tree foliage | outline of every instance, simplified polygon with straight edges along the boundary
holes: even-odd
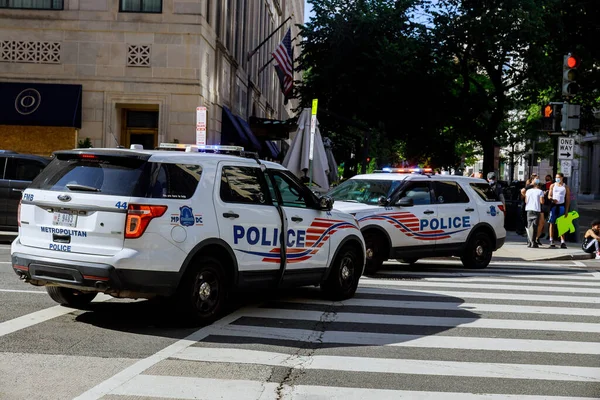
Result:
[[[599,31],[596,19],[600,12],[600,3],[587,0],[396,0],[310,0],[315,15],[301,30],[303,41],[299,68],[306,73],[298,91],[303,106],[308,106],[312,98],[319,98],[319,118],[324,134],[331,136],[336,144],[335,156],[346,161],[352,171],[357,171],[349,156],[364,160],[368,154],[382,163],[394,163],[399,157],[411,163],[431,162],[436,167],[457,166],[460,162],[473,157],[475,149],[481,149],[484,156],[484,173],[494,169],[494,147],[499,145],[514,146],[515,142],[537,140],[539,136],[539,112],[534,109],[542,99],[559,101],[563,54],[570,51],[577,53],[584,61],[580,82],[584,93],[575,98],[583,104],[593,106],[598,99],[600,48],[593,43]]]

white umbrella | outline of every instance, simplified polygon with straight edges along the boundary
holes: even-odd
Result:
[[[282,164],[298,177],[309,177],[309,155],[310,137],[311,109],[305,107],[300,116],[298,122],[298,131],[284,159]],[[329,171],[328,161],[319,128],[317,124],[314,141],[312,171],[312,181],[321,188],[322,191],[329,191],[329,183],[327,175]]]

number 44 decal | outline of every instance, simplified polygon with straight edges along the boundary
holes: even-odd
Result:
[[[115,204],[115,207],[121,209],[125,209],[126,211],[128,204],[127,202],[120,202],[120,201]]]

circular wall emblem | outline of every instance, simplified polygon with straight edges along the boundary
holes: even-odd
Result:
[[[37,110],[41,103],[41,97],[40,93],[36,90],[32,88],[29,88],[24,90],[19,93],[15,100],[15,107],[16,111],[23,115],[27,115],[32,113]]]

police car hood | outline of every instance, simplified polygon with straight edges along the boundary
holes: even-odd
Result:
[[[377,205],[370,205],[362,203],[352,202],[340,201],[336,200],[334,203],[333,208],[340,211],[348,213],[352,213],[363,212],[372,210],[376,210],[381,207]]]

